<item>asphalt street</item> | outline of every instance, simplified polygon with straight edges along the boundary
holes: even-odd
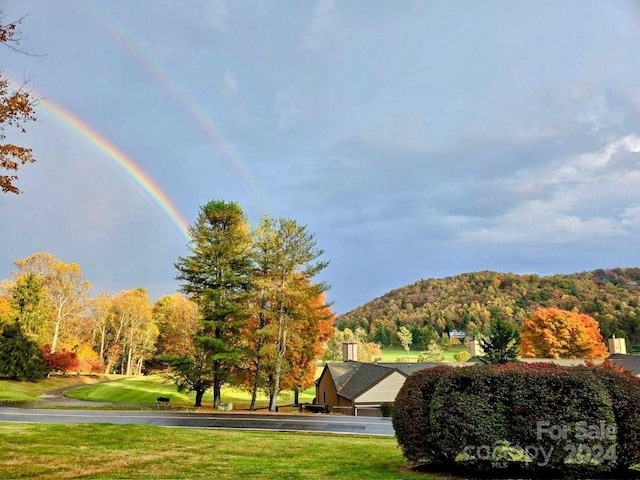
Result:
[[[99,423],[122,424],[141,424],[171,427],[206,428],[217,429],[246,429],[251,430],[320,432],[324,433],[384,436],[394,436],[394,431],[389,418],[343,416],[320,414],[315,415],[257,414],[231,413],[219,414],[212,413],[206,414],[168,411],[140,411],[38,409],[7,407],[0,407],[0,422],[61,423]]]

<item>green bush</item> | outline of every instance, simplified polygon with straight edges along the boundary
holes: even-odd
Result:
[[[640,462],[640,382],[626,375],[597,368],[569,368],[548,364],[483,365],[460,368],[440,368],[421,371],[409,377],[397,396],[392,415],[398,441],[405,457],[412,461],[425,461],[488,468],[505,463],[531,470],[611,471],[624,469]]]
[[[431,399],[436,386],[442,377],[453,371],[453,367],[445,366],[438,366],[433,368],[421,370],[410,376],[406,381],[396,397],[392,411],[392,421],[397,439],[405,457],[413,461],[426,460],[435,462],[441,461],[439,448],[436,448],[437,432],[432,429],[430,422]]]
[[[391,416],[391,412],[393,408],[393,403],[392,403],[385,402],[380,405],[380,410],[382,417],[389,417]]]
[[[585,368],[590,374],[595,375],[611,395],[617,428],[618,444],[618,467],[625,468],[640,464],[640,379],[633,377],[629,374],[622,374],[617,372],[596,367],[596,368]]]

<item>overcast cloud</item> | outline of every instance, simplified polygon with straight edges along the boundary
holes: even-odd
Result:
[[[255,224],[263,213],[293,218],[308,226],[331,263],[322,276],[332,287],[328,297],[341,314],[394,288],[425,278],[448,276],[481,269],[544,274],[640,265],[640,5],[632,0],[533,2],[528,1],[304,2],[171,1],[105,2],[27,0],[3,4],[4,22],[24,16],[22,49],[37,56],[25,56],[3,47],[0,65],[4,72],[80,118],[140,166],[192,223],[200,205],[211,199],[237,200]],[[154,298],[177,291],[173,262],[186,252],[186,239],[152,199],[102,150],[44,106],[26,135],[11,134],[9,140],[31,146],[38,161],[20,170],[21,195],[1,195],[0,278],[8,278],[14,270],[13,261],[46,250],[67,262],[78,262],[97,293],[145,286]]]

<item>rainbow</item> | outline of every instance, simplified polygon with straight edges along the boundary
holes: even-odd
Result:
[[[105,29],[116,42],[127,50],[131,56],[147,69],[166,91],[170,93],[179,104],[186,108],[211,143],[215,145],[222,155],[231,165],[246,186],[256,207],[262,211],[268,211],[268,207],[263,194],[230,143],[223,135],[200,104],[186,93],[159,62],[153,59],[148,49],[137,39],[115,20],[111,18],[105,13],[99,10],[91,2],[86,2],[80,5],[84,13]]]
[[[162,209],[171,222],[175,225],[186,240],[190,242],[189,224],[185,217],[164,191],[158,186],[156,182],[129,157],[75,114],[48,98],[39,101],[38,107],[42,107],[64,126],[89,141],[119,165],[123,171],[133,179],[153,202]]]

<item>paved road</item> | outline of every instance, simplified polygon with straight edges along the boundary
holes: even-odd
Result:
[[[0,407],[0,422],[76,423],[142,424],[173,427],[264,430],[275,431],[295,431],[384,436],[395,436],[390,420],[386,418],[321,415],[250,414],[231,413],[225,414],[209,414],[163,411],[133,411],[85,410],[29,409],[6,407]]]

